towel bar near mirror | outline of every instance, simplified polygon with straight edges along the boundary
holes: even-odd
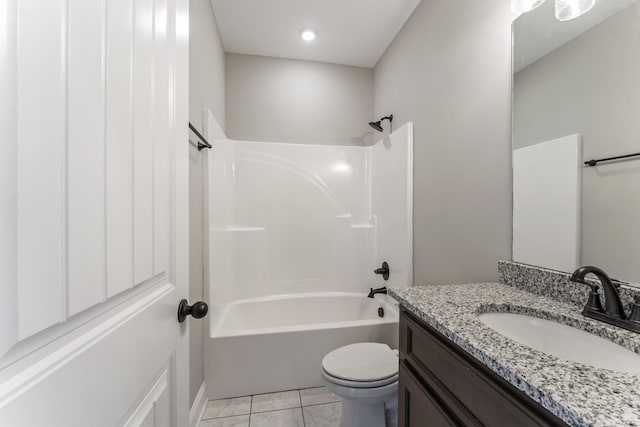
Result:
[[[632,158],[636,157],[640,157],[640,153],[633,153],[635,154],[631,154],[619,156],[600,159],[596,159],[587,161],[584,162],[585,165],[591,167],[596,166],[598,163],[619,160],[635,160]]]

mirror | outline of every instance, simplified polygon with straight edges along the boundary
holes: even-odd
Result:
[[[586,161],[640,153],[640,3],[636,0],[599,0],[591,11],[574,20],[562,22],[554,18],[554,0],[547,0],[542,6],[519,17],[513,24],[513,170],[514,176],[513,261],[570,272],[580,265],[597,265],[617,280],[640,284],[640,155],[599,163],[593,167],[585,165]]]

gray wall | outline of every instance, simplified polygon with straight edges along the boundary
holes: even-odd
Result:
[[[189,50],[190,60],[190,81],[189,102],[190,108],[189,119],[197,128],[201,129],[202,120],[205,109],[211,110],[220,125],[224,128],[225,122],[225,54],[215,18],[209,0],[190,0],[190,46]]]
[[[210,109],[222,127],[224,126],[225,110],[225,55],[209,0],[190,0],[190,30],[189,97],[190,101],[189,120],[202,131],[203,112]],[[203,266],[204,253],[203,242],[204,227],[203,222],[203,174],[206,174],[206,155],[194,149],[190,149],[190,282],[189,297],[191,302],[203,300],[204,287]],[[189,330],[190,338],[190,404],[192,404],[204,379],[204,358],[203,345],[204,321],[190,320]]]
[[[396,126],[409,121],[415,122],[414,241],[414,284],[419,285],[441,283],[491,281],[497,280],[497,260],[511,258],[511,137],[510,133],[511,95],[511,14],[506,0],[469,1],[465,0],[423,0],[376,66],[374,76],[374,116],[390,113],[394,114]]]
[[[544,57],[516,74],[514,81],[514,146],[518,148],[576,133],[583,135],[583,154],[585,160],[638,152],[640,129],[640,34],[640,4],[637,3]],[[581,264],[595,264],[620,279],[640,283],[640,267],[636,258],[640,250],[640,220],[637,214],[640,210],[640,164],[634,161],[583,169],[582,198]]]
[[[371,69],[315,62],[235,54],[226,54],[226,132],[230,139],[241,140],[324,144],[361,145],[367,143],[372,133],[367,123],[372,120],[373,90],[373,73]]]

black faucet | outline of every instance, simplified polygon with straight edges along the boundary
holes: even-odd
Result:
[[[572,282],[584,284],[591,288],[588,301],[582,312],[584,316],[605,322],[631,331],[640,332],[640,298],[636,300],[631,314],[627,318],[619,294],[618,289],[619,285],[613,283],[610,278],[602,269],[592,266],[584,266],[579,268],[571,275],[570,279]],[[587,281],[585,278],[588,273],[594,274],[601,283],[605,297],[605,308],[603,308],[598,291],[598,285]]]
[[[376,289],[370,288],[370,291],[368,295],[368,298],[374,298],[374,295],[377,294],[387,294],[388,292],[386,287],[382,287]]]

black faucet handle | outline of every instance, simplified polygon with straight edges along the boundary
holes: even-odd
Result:
[[[604,311],[600,298],[598,291],[598,286],[593,286],[590,292],[587,303],[583,309],[593,311],[600,312]]]
[[[599,286],[593,281],[587,279],[583,277],[573,277],[576,275],[572,275],[570,279],[571,282],[583,284],[590,287],[590,290],[588,300],[583,310],[602,312],[604,311],[598,291],[599,291]]]
[[[569,280],[574,283],[582,284],[590,287],[590,290],[588,300],[584,308],[585,311],[589,311],[602,312],[604,311],[598,291],[599,291],[599,287],[597,283],[584,277],[586,275],[582,269],[578,269],[570,276]]]
[[[374,270],[374,274],[382,275],[385,281],[389,279],[390,272],[388,263],[387,262],[383,262],[381,267]]]
[[[588,281],[590,280],[586,280],[582,283],[590,287],[591,291],[589,292],[594,293],[596,293],[597,294],[599,290],[599,285],[595,283]]]

